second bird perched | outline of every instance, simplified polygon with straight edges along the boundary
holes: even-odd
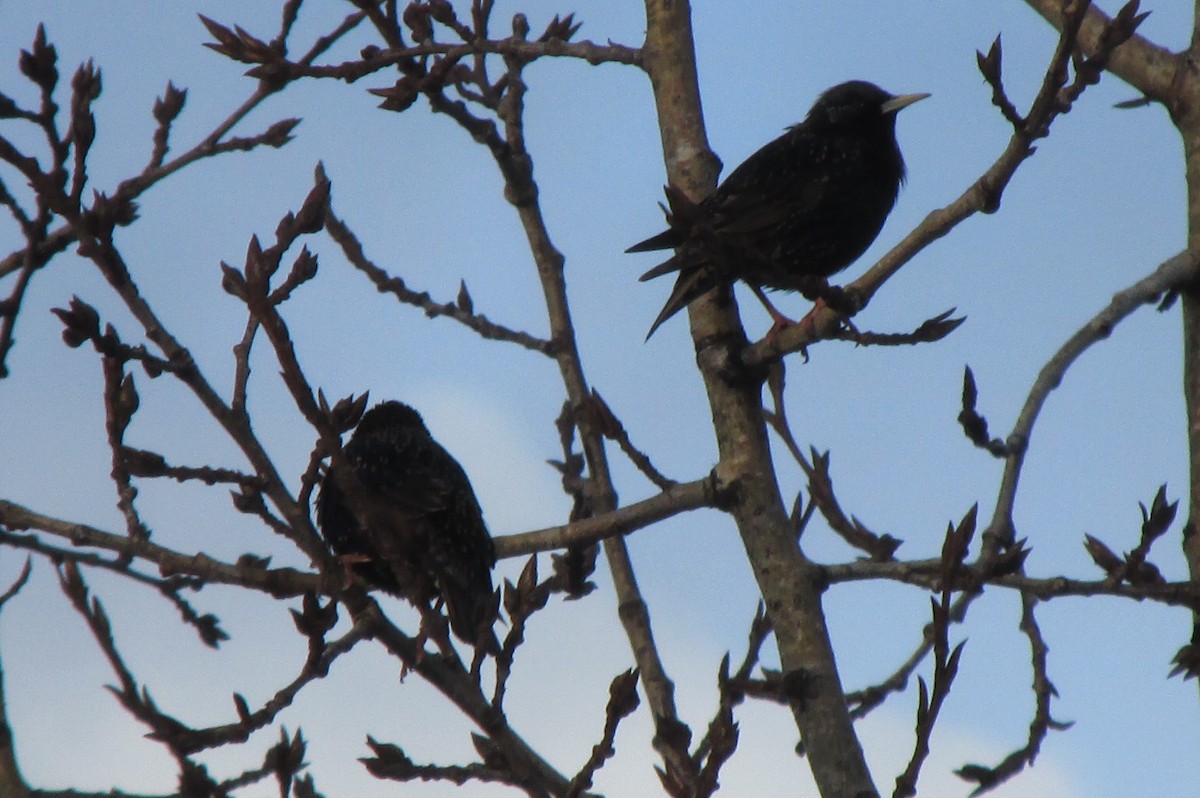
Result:
[[[800,290],[808,277],[826,278],[852,264],[874,240],[895,203],[906,170],[895,136],[895,112],[930,95],[922,94],[892,95],[870,82],[850,81],[830,88],[819,97],[804,120],[750,156],[705,199],[669,220],[672,228],[630,247],[627,252],[677,248],[676,255],[642,275],[643,281],[675,271],[680,272],[671,295],[651,327],[647,339],[667,319],[712,288],[741,279],[766,301],[760,289]],[[777,323],[783,318],[767,304]]]
[[[491,573],[495,560],[494,548],[473,489],[462,467],[429,433],[416,410],[398,401],[380,403],[364,414],[340,457],[335,457],[323,481],[317,504],[318,524],[329,545],[358,576],[371,585],[424,605],[438,597],[444,601],[451,628],[461,639],[476,646],[494,640],[489,629],[496,609]]]

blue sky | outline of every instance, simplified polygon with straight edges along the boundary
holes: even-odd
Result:
[[[799,443],[829,450],[842,504],[872,527],[904,539],[903,557],[935,555],[945,526],[977,502],[990,515],[1001,466],[965,441],[956,423],[963,364],[973,367],[994,433],[1007,432],[1040,365],[1110,297],[1183,247],[1186,223],[1180,145],[1163,109],[1113,110],[1136,92],[1107,76],[1054,129],[1014,180],[997,215],[972,218],[910,262],[855,321],[865,330],[901,331],[954,306],[968,321],[945,341],[912,349],[857,349],[840,342],[813,347],[808,364],[789,358],[788,411]],[[444,301],[466,280],[478,310],[507,325],[544,334],[546,325],[532,261],[489,156],[451,123],[419,105],[402,115],[381,112],[365,89],[389,85],[384,77],[295,87],[265,103],[238,132],[249,135],[282,116],[304,118],[291,145],[198,164],[145,195],[139,222],[117,238],[144,292],[219,388],[228,391],[244,311],[220,289],[219,261],[239,264],[252,233],[266,238],[307,193],[318,160],[333,180],[333,204],[377,262]],[[873,80],[893,92],[930,91],[934,97],[901,113],[898,131],[910,178],[877,243],[844,276],[852,280],[929,212],[955,199],[1000,152],[1010,134],[973,62],[1002,33],[1006,84],[1020,107],[1032,98],[1056,36],[1023,2],[833,3],[694,3],[700,75],[710,143],[729,168],[798,120],[823,88],[852,77]],[[655,260],[621,251],[659,228],[663,170],[648,81],[634,68],[545,60],[528,69],[528,137],[550,233],[566,256],[569,291],[588,377],[661,470],[680,481],[704,476],[715,462],[710,417],[682,316],[641,342],[670,287],[635,280]],[[545,460],[560,456],[553,421],[563,400],[554,363],[388,301],[351,270],[327,241],[314,239],[322,272],[285,307],[303,366],[330,397],[359,392],[411,402],[470,474],[496,536],[561,523],[569,506]],[[1139,509],[1163,482],[1176,500],[1187,485],[1178,308],[1162,315],[1145,308],[1084,357],[1050,399],[1036,430],[1017,505],[1018,535],[1030,538],[1029,573],[1097,576],[1080,542],[1087,532],[1124,551],[1137,543]],[[1059,698],[1053,714],[1077,726],[1047,740],[1035,769],[996,794],[1078,796],[1182,793],[1200,778],[1195,684],[1166,679],[1170,658],[1191,632],[1185,613],[1112,600],[1058,600],[1040,609]],[[173,139],[178,150],[199,139],[253,90],[240,68],[208,50],[195,11],[270,38],[278,22],[268,3],[40,2],[0,2],[1,91],[30,103],[15,60],[44,20],[65,75],[90,56],[104,72],[91,185],[102,191],[138,169],[149,155],[153,102],[169,79],[190,91]],[[28,297],[0,397],[0,495],[41,511],[119,531],[104,441],[99,366],[90,352],[65,348],[50,312],[78,293],[132,339],[137,329],[93,269],[68,254],[38,276]],[[0,614],[0,650],[20,761],[36,786],[167,791],[171,764],[99,687],[113,678],[42,561],[29,587]],[[177,625],[171,608],[146,591],[97,574],[90,582],[109,610],[129,658],[160,704],[196,725],[231,721],[233,691],[261,702],[304,656],[285,609],[221,588],[205,588],[196,604],[221,616],[233,639],[212,653]],[[757,596],[734,527],[718,513],[694,512],[638,533],[628,540],[685,720],[702,729],[713,707],[715,670],[725,650],[739,657]],[[281,718],[307,735],[317,785],[329,795],[396,795],[357,765],[366,733],[404,746],[416,760],[468,760],[467,724],[414,679],[398,685],[394,666],[377,651],[360,650]],[[555,604],[534,624],[511,689],[512,722],[559,767],[573,772],[593,745],[610,678],[632,664],[602,573],[598,592],[581,603]],[[969,640],[920,794],[959,797],[969,790],[948,771],[968,761],[993,763],[1022,743],[1033,703],[1016,597],[990,589],[953,638]],[[916,644],[929,609],[926,593],[893,585],[847,585],[826,593],[831,630],[849,690],[883,679]],[[223,490],[142,483],[140,505],[158,540],[230,558],[248,550],[303,567],[307,563],[228,508]],[[243,464],[217,427],[178,385],[137,377],[143,405],[129,439],[179,462]],[[721,779],[729,795],[761,795],[808,782],[786,711],[751,705],[741,713],[743,745]],[[260,347],[252,398],[257,428],[285,473],[299,474],[313,442]],[[536,32],[556,13],[577,11],[582,37],[637,45],[644,31],[640,5],[629,0],[576,7],[498,1],[492,30],[523,9]],[[910,689],[859,727],[882,791],[907,759],[915,694]],[[655,791],[645,710],[621,728],[618,757],[597,784],[614,797]],[[1158,1],[1141,32],[1173,50],[1187,45],[1191,23],[1184,4]],[[855,556],[818,524],[805,538],[812,557],[836,563]],[[348,6],[311,3],[298,30],[304,42],[344,14]],[[212,763],[224,775],[256,763],[275,731]],[[1153,557],[1169,578],[1184,578],[1177,522]],[[654,489],[613,453],[622,502],[648,497]],[[778,446],[781,488],[792,496],[805,482]],[[770,324],[747,292],[738,296],[752,336]],[[0,578],[14,578],[25,558],[0,550]],[[416,784],[402,795],[445,796],[449,789]],[[12,225],[0,221],[2,251],[18,246]],[[803,313],[802,298],[781,297],[784,312]],[[521,563],[508,561],[497,572],[514,578]]]

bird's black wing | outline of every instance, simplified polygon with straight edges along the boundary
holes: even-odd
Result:
[[[343,490],[343,484],[359,497],[358,502],[366,502],[366,492],[362,490],[360,482],[346,479],[345,471],[336,471],[332,466],[322,481],[316,504],[317,520],[321,533],[335,554],[341,557],[354,557],[353,571],[367,583],[397,595],[401,594],[401,583],[381,552],[377,541],[364,526]]]
[[[345,448],[346,459],[364,490],[387,502],[398,511],[420,516],[444,510],[449,504],[454,493],[457,478],[466,479],[457,463],[442,447],[426,435],[416,435],[403,431],[388,430],[368,436],[355,438]]]
[[[757,232],[812,213],[819,207],[827,189],[828,179],[818,165],[822,157],[818,142],[801,127],[794,127],[783,135],[763,146],[734,170],[702,204],[713,233],[738,235]]]
[[[430,571],[444,600],[451,626],[460,637],[474,644],[489,647],[494,637],[489,630],[496,610],[490,571],[495,563],[495,548],[482,516],[482,511],[468,477],[457,461],[437,443],[429,439],[425,487],[430,493],[427,500],[440,506],[424,518],[430,532],[425,554],[431,566]]]

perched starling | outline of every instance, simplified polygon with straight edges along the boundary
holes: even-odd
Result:
[[[425,606],[439,596],[444,602],[451,627],[457,636],[472,645],[494,639],[488,628],[495,606],[491,573],[495,560],[494,548],[468,477],[457,461],[432,438],[416,410],[398,401],[382,402],[364,414],[340,457],[335,457],[323,481],[317,504],[317,519],[323,535],[336,555],[340,555],[359,577],[371,585]]]
[[[853,80],[828,89],[816,101],[805,120],[754,153],[699,204],[691,204],[676,190],[668,189],[673,214],[669,214],[670,229],[630,247],[627,252],[677,248],[676,255],[642,275],[643,281],[674,271],[680,272],[670,297],[650,329],[647,339],[665,320],[714,287],[742,279],[764,301],[778,324],[784,319],[766,300],[761,289],[799,290],[813,278],[827,278],[855,261],[875,239],[895,202],[906,171],[895,137],[895,112],[929,95],[923,94],[892,95],[871,83]]]

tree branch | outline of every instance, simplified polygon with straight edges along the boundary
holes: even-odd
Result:
[[[1181,62],[1179,56],[1136,34],[1112,52],[1107,65],[1108,70],[1146,95],[1160,102],[1166,102]],[[1094,54],[1099,48],[1103,32],[1112,19],[1093,5],[1088,8],[1079,31],[1078,42],[1085,53]],[[1062,30],[1064,17],[1062,0],[1025,0],[1026,3],[1057,29]]]
[[[734,302],[719,302],[721,292],[712,292],[689,306],[692,334],[711,409],[720,455],[716,474],[719,485],[730,490],[729,510],[735,520],[774,630],[793,712],[802,735],[816,783],[824,797],[877,795],[849,716],[823,614],[816,568],[800,551],[775,478],[760,401],[762,369],[745,369],[740,356],[745,344]],[[668,181],[696,201],[714,189],[718,164],[707,143],[698,90],[689,3],[672,0],[646,0],[647,32],[644,61],[653,85]]]
[[[207,581],[253,588],[280,598],[322,591],[318,575],[287,568],[268,569],[259,564],[247,561],[232,565],[215,559],[202,553],[187,555],[153,543],[148,540],[109,533],[85,524],[71,522],[44,515],[9,501],[0,500],[0,525],[12,532],[35,529],[64,538],[76,546],[91,546],[125,556],[139,558],[155,563],[162,572],[193,575]]]
[[[29,798],[30,791],[23,779],[16,757],[14,735],[8,721],[2,668],[0,668],[0,794],[9,798]],[[21,573],[11,586],[0,597],[0,608],[18,593],[28,581],[32,568],[32,561],[27,559]]]
[[[1013,533],[1012,513],[1020,474],[1035,422],[1050,392],[1059,386],[1068,369],[1092,345],[1107,338],[1121,321],[1138,309],[1157,300],[1167,293],[1195,279],[1200,265],[1196,256],[1189,252],[1181,252],[1160,265],[1154,272],[1114,295],[1110,303],[1066,341],[1042,368],[1030,390],[1013,429],[1006,440],[1005,466],[993,515],[984,536],[985,541],[1011,541]]]
[[[683,512],[717,505],[715,486],[711,478],[673,485],[651,498],[605,513],[588,517],[559,526],[495,538],[497,558],[502,559],[568,547],[574,545],[587,545],[616,536],[627,534]]]
[[[515,343],[527,349],[549,355],[554,351],[552,342],[521,331],[514,330],[492,322],[484,315],[475,313],[464,286],[458,301],[442,303],[435,302],[427,292],[417,292],[410,289],[400,277],[393,276],[367,258],[358,239],[345,223],[331,212],[326,217],[326,228],[332,238],[341,246],[343,253],[352,265],[367,276],[380,292],[392,294],[401,302],[421,308],[429,318],[446,316],[459,322],[484,338]]]

